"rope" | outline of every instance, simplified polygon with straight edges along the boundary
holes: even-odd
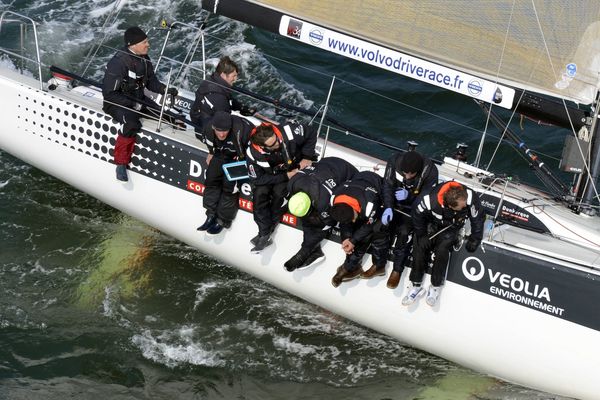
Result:
[[[557,74],[554,66],[552,60],[541,24],[537,11],[534,0],[531,1],[531,2],[541,36],[548,59],[548,61],[555,77]],[[599,196],[597,188],[595,183],[591,178],[589,174],[591,172],[588,164],[578,141],[576,140],[579,152],[584,162],[585,167],[588,172],[588,178],[584,187],[587,188],[588,184],[591,184],[596,198]],[[566,103],[564,99],[562,99],[563,106],[565,107],[573,135],[574,135],[577,140],[577,133],[576,133],[569,113],[568,112]],[[579,205],[583,204],[583,197],[581,197]]]
[[[502,65],[509,33],[512,21],[512,17],[514,12],[515,0],[513,0],[513,4],[511,10],[505,34],[505,38],[503,43],[503,47],[501,52],[495,79],[495,83],[497,83],[500,74],[500,70]],[[491,116],[491,112],[493,105],[490,106],[486,120],[486,123],[482,135],[474,164],[478,168],[483,150],[483,146],[485,139]],[[504,132],[502,136],[504,138]]]

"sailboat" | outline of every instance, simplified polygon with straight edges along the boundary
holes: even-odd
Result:
[[[474,98],[483,109],[486,120],[501,125],[498,108],[570,129],[563,156],[562,168],[575,175],[569,186],[556,177],[536,154],[505,124],[502,131],[516,144],[549,189],[545,191],[513,181],[480,168],[480,154],[472,166],[459,157],[443,159],[438,168],[443,179],[460,181],[478,192],[489,215],[482,247],[471,255],[459,243],[450,260],[442,298],[434,308],[424,304],[402,307],[400,299],[406,294],[407,272],[396,291],[385,288],[385,279],[356,280],[333,289],[329,281],[344,257],[335,234],[322,245],[327,260],[319,265],[289,273],[281,266],[295,251],[301,237],[298,219],[288,214],[277,229],[273,244],[258,256],[251,256],[249,240],[254,232],[250,184],[241,184],[240,211],[231,229],[214,236],[197,233],[196,228],[205,217],[201,204],[207,152],[189,128],[184,131],[161,120],[146,119],[135,150],[128,183],[115,182],[111,151],[119,125],[101,111],[102,95],[95,82],[56,67],[50,68],[40,60],[34,21],[10,11],[0,15],[0,33],[13,20],[33,26],[36,54],[27,59],[36,65],[32,72],[0,67],[0,106],[5,116],[0,133],[0,148],[116,208],[214,257],[292,294],[411,345],[491,376],[544,391],[582,399],[598,398],[600,383],[596,377],[600,358],[600,319],[596,307],[600,300],[600,219],[597,215],[596,177],[600,168],[597,134],[598,54],[600,3],[585,0],[569,6],[540,1],[480,3],[461,1],[444,3],[432,2],[292,1],[203,0],[203,9],[270,31],[300,45],[309,45]],[[385,163],[376,157],[333,143],[324,136],[317,145],[320,156],[341,156],[361,169],[382,172]],[[192,93],[183,91],[175,102],[183,108],[193,100]],[[18,60],[27,57],[7,49],[1,50]],[[324,106],[320,122],[326,121]],[[52,71],[51,80],[42,78]]]

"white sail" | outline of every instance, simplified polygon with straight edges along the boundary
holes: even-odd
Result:
[[[288,16],[390,49],[439,64],[491,81],[587,104],[592,102],[599,85],[598,76],[600,69],[600,3],[596,0],[563,2],[551,0],[511,1],[505,0],[483,1],[454,0],[447,2],[437,0],[389,2],[350,0],[329,0],[325,2],[310,0],[251,0],[250,2],[271,8]]]

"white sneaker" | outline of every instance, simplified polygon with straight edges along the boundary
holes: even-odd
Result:
[[[412,304],[420,297],[424,294],[424,290],[423,287],[419,286],[413,286],[408,293],[402,300],[402,305],[407,306],[411,305]]]
[[[429,287],[428,293],[426,299],[427,304],[432,307],[435,306],[436,303],[438,299],[440,290],[442,288],[433,285]]]

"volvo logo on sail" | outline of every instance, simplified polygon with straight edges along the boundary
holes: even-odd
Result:
[[[479,80],[473,80],[468,83],[468,92],[473,96],[479,96],[481,93],[483,89],[482,84]]]
[[[309,39],[313,44],[318,45],[322,43],[323,39],[323,33],[318,29],[314,29],[309,32]]]

